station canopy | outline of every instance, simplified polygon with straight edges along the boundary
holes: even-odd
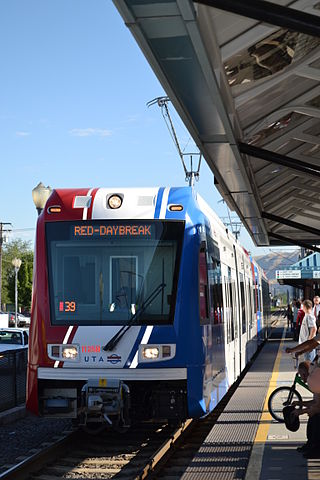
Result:
[[[205,1],[177,0],[113,0],[116,6],[214,174],[216,186],[230,208],[236,212],[258,246],[295,244],[305,246],[320,244],[320,141],[320,1],[304,0],[293,1],[281,0],[270,2],[259,0],[209,0]]]

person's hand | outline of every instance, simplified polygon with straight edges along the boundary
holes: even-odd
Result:
[[[292,349],[287,347],[285,350],[286,353],[291,353]]]
[[[298,401],[293,401],[291,404],[292,406],[296,406],[295,407],[300,405],[300,402]]]

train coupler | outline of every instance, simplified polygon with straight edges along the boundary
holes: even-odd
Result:
[[[120,380],[108,379],[91,379],[82,387],[81,398],[81,405],[79,419],[79,425],[80,425],[91,431],[98,430],[102,427],[110,426],[114,429],[121,432],[125,431],[129,428],[131,423],[129,414],[130,408],[130,391],[128,386]]]

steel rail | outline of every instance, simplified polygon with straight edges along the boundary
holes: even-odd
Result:
[[[0,474],[0,480],[24,480],[30,477],[30,475],[35,474],[40,470],[44,468],[55,459],[65,456],[67,446],[71,447],[72,452],[72,442],[77,439],[79,432],[78,431],[68,432],[62,438],[29,456]],[[168,439],[164,441],[160,447],[156,449],[154,453],[146,459],[144,468],[138,473],[131,473],[135,476],[129,477],[139,480],[145,479],[154,469],[165,456],[188,429],[189,432],[191,425],[195,425],[195,421],[191,419],[187,419],[185,423],[174,431],[168,434]],[[111,459],[103,461],[103,472],[116,475],[120,473],[123,467],[128,467],[130,462]],[[90,469],[83,469],[85,474],[96,472],[98,473],[97,468]],[[110,465],[119,464],[119,469],[108,469],[107,466]],[[72,468],[80,473],[82,467],[75,467]],[[97,463],[101,464],[101,458]],[[72,453],[70,459],[72,461]]]
[[[182,435],[194,425],[195,420],[191,419],[187,419],[185,423],[174,432],[169,439],[165,441],[155,453],[148,461],[148,462],[139,475],[135,477],[135,480],[144,480],[147,476],[153,472],[155,467],[165,456],[168,452],[174,446],[178,439],[180,439]]]

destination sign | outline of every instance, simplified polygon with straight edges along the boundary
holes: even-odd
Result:
[[[127,236],[131,236],[152,237],[151,225],[122,225],[117,224],[117,225],[74,225],[72,228],[74,237],[108,237]]]
[[[276,270],[276,279],[300,279],[301,277],[301,271],[299,270]]]

